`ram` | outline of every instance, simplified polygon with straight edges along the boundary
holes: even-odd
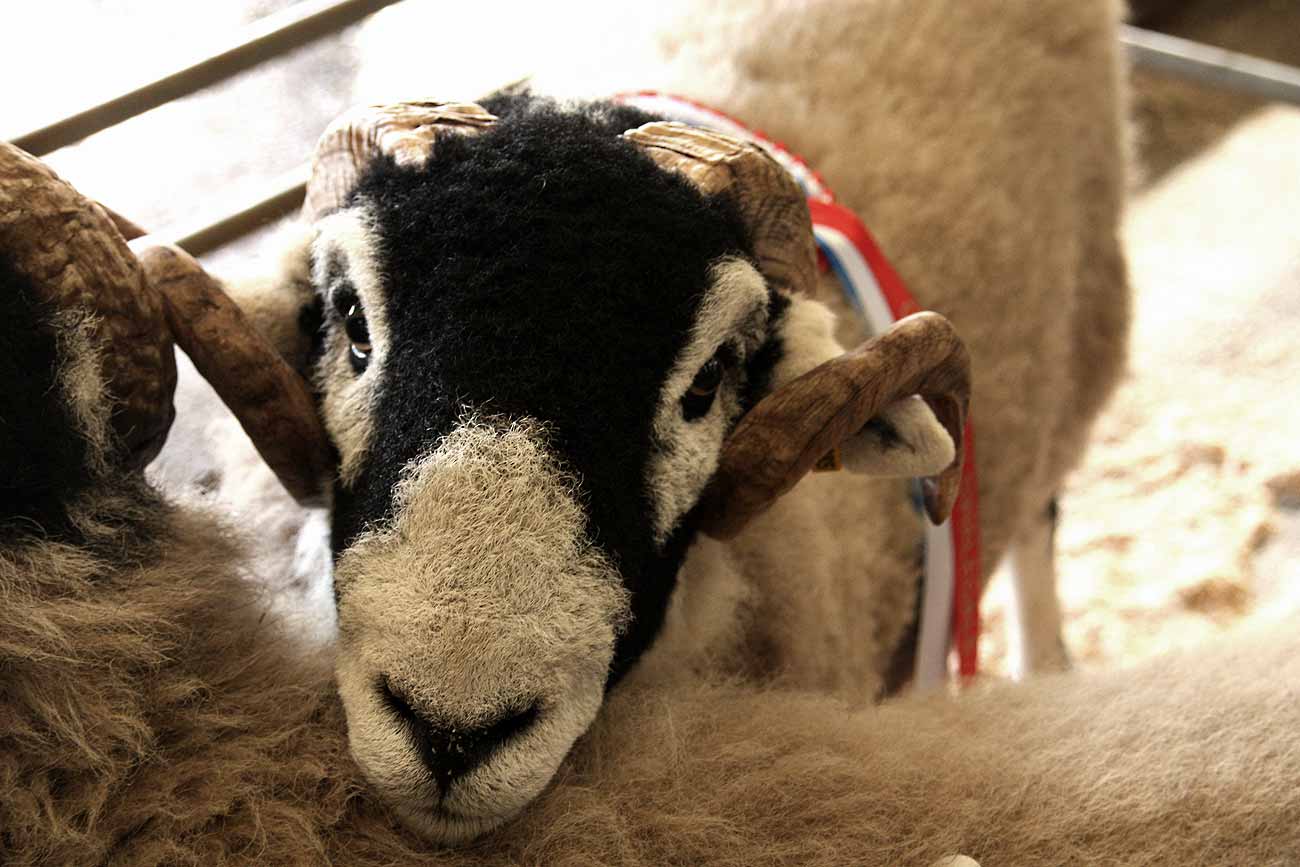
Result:
[[[563,105],[513,89],[474,103],[412,103],[348,115],[321,140],[307,203],[307,227],[284,278],[258,283],[284,294],[248,307],[313,381],[310,392],[291,369],[254,346],[254,334],[183,254],[159,248],[143,252],[139,315],[101,309],[114,349],[103,356],[109,386],[122,390],[113,429],[139,462],[155,452],[170,419],[170,349],[159,334],[172,332],[228,400],[291,492],[330,500],[339,634],[336,673],[351,753],[371,787],[411,825],[434,840],[464,840],[515,817],[550,781],[609,695],[722,675],[864,701],[891,685],[891,663],[907,656],[923,527],[906,483],[872,476],[933,476],[924,500],[930,518],[944,518],[955,496],[967,392],[974,394],[984,579],[1009,547],[1040,568],[1020,582],[1048,616],[1032,613],[1031,660],[1057,662],[1049,562],[1049,503],[1119,369],[1128,306],[1115,230],[1123,178],[1113,7],[1059,2],[1004,9],[965,4],[937,16],[892,4],[818,6],[789,51],[826,61],[816,68],[767,53],[761,64],[728,66],[735,80],[699,59],[745,50],[788,27],[778,10],[738,11],[671,69],[685,94],[741,117],[813,160],[844,203],[866,216],[922,305],[949,316],[966,343],[937,315],[911,319],[851,354],[834,337],[855,330],[828,278],[818,277],[803,195],[761,148],[738,138],[685,128],[613,101]],[[952,87],[909,33],[958,47],[991,14],[1010,37],[997,52],[970,49],[964,86]],[[78,469],[23,478],[58,508],[22,519],[82,526],[59,512]],[[856,45],[891,43],[907,88],[856,60]],[[811,465],[838,448],[852,472],[801,478]],[[826,122],[795,122],[788,105],[828,106]],[[774,64],[784,70],[779,89],[757,86]],[[176,526],[153,534],[160,550],[178,539]],[[73,401],[74,415],[87,431],[90,403]],[[138,509],[166,511],[134,487]],[[313,323],[297,342],[285,323]]]

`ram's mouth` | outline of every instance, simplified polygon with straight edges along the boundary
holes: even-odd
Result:
[[[461,813],[441,803],[431,807],[427,805],[399,807],[397,811],[404,824],[425,839],[447,846],[454,846],[467,844],[504,825],[520,813],[523,808],[505,815]]]

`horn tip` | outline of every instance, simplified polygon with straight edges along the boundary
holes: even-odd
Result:
[[[928,517],[933,525],[938,526],[949,520],[954,509],[958,493],[958,486],[941,477],[922,479],[922,490],[925,509]]]

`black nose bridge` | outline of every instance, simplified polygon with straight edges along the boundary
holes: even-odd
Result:
[[[503,745],[532,726],[540,715],[539,701],[532,700],[514,705],[491,721],[465,725],[453,724],[422,711],[418,711],[384,678],[381,684],[381,696],[390,710],[404,722],[427,767],[444,795],[455,781],[486,761]]]

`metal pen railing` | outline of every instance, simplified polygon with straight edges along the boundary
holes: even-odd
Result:
[[[35,156],[45,155],[171,101],[218,83],[264,62],[340,30],[397,1],[395,0],[302,0],[286,8],[256,21],[241,30],[227,43],[179,66],[156,72],[121,94],[88,106],[32,130],[7,137],[9,142]]]
[[[88,106],[29,131],[10,136],[9,141],[38,157],[76,142],[137,115],[210,86],[355,23],[398,0],[303,0],[244,28],[226,44],[191,61],[155,74],[119,95]],[[1300,105],[1300,69],[1136,27],[1124,25],[1119,36],[1134,65],[1259,98]],[[304,164],[232,202],[225,203],[195,219],[158,233],[195,255],[206,253],[298,208],[302,202],[308,170]],[[128,218],[118,217],[122,226],[133,226]]]
[[[1283,64],[1153,31],[1126,25],[1121,28],[1120,38],[1135,65],[1152,70],[1188,79],[1210,86],[1230,90],[1261,99],[1300,105],[1300,69]]]

